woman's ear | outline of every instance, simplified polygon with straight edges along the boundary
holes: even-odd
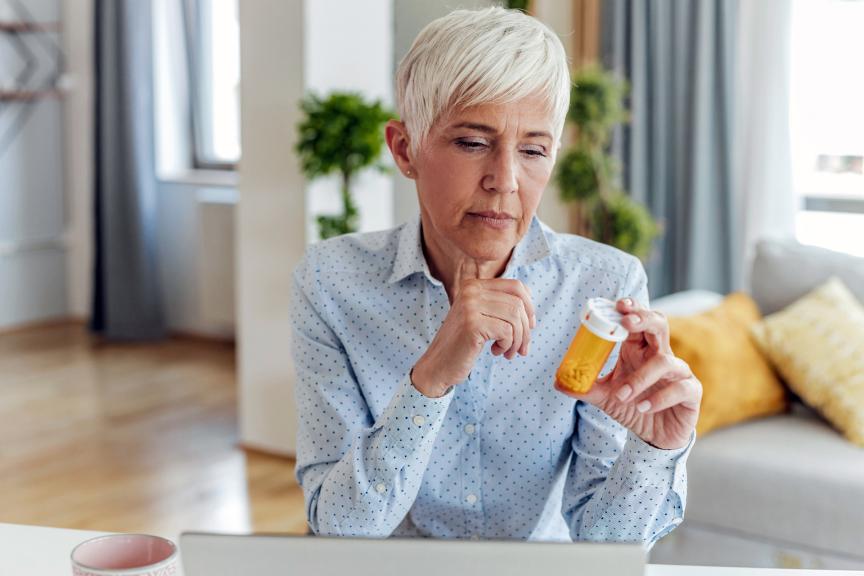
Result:
[[[416,172],[411,155],[410,139],[404,122],[396,120],[389,120],[385,127],[385,133],[386,141],[394,160],[402,173],[407,177],[413,179],[416,177]]]

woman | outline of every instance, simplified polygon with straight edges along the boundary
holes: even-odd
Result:
[[[686,496],[686,457],[694,440],[702,387],[685,364],[671,353],[666,319],[647,308],[646,276],[640,262],[627,254],[577,236],[555,233],[535,218],[536,209],[553,170],[569,100],[570,82],[565,53],[559,39],[540,22],[519,12],[494,8],[478,11],[456,11],[425,27],[396,73],[400,120],[387,123],[386,141],[400,171],[415,182],[420,206],[419,220],[388,231],[344,236],[311,246],[295,273],[293,350],[297,372],[296,397],[300,416],[296,476],[304,491],[309,525],[316,534],[334,535],[640,541],[648,547],[682,521]],[[616,299],[631,335],[614,353],[593,389],[584,396],[567,397],[553,389],[555,371],[579,325],[579,307],[591,295]]]

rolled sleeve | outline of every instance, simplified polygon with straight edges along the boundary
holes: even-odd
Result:
[[[687,483],[686,463],[696,439],[696,434],[694,430],[687,444],[681,448],[669,450],[661,449],[648,444],[632,431],[628,431],[627,438],[619,460],[620,468],[619,472],[626,480],[626,484],[632,487],[653,484],[662,487],[669,487],[678,496],[680,512],[682,517],[686,503]]]
[[[406,375],[388,407],[384,411],[373,426],[371,432],[379,457],[392,461],[394,466],[421,450],[430,450],[440,429],[453,396],[450,392],[439,398],[430,398],[419,392],[411,383],[410,376]]]

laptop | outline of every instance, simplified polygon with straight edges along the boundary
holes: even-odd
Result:
[[[369,539],[279,535],[234,535],[199,533],[183,533],[180,538],[180,548],[185,576],[455,576],[525,576],[529,574],[572,576],[643,576],[646,554],[641,545],[620,543],[578,543],[499,541],[439,540],[412,538]]]

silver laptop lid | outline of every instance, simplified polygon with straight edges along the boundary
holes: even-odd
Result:
[[[421,539],[375,539],[266,535],[229,535],[198,533],[185,533],[179,538],[185,576],[454,576],[462,574],[474,576],[524,576],[531,574],[554,576],[643,576],[646,554],[640,544],[441,540]]]

